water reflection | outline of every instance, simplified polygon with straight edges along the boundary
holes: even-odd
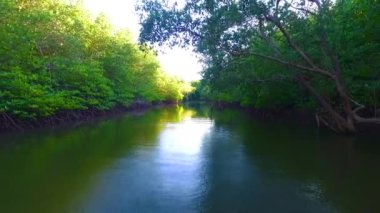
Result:
[[[178,209],[180,212],[186,209],[193,212],[200,207],[200,201],[205,190],[205,177],[206,173],[204,163],[203,148],[202,148],[207,141],[205,139],[211,130],[212,122],[207,119],[187,119],[177,124],[168,124],[166,129],[161,134],[159,139],[158,154],[156,162],[157,164],[158,174],[157,178],[159,182],[158,189],[162,191],[161,195],[165,195],[165,199],[167,200],[169,206],[175,203],[181,204]]]
[[[78,208],[86,212],[103,212],[107,209],[113,212],[124,212],[132,210],[135,212],[166,212],[170,211],[177,212],[193,212],[199,210],[202,197],[206,185],[204,182],[205,173],[203,164],[202,149],[205,137],[209,134],[213,124],[211,120],[207,119],[192,119],[191,111],[183,111],[183,108],[177,108],[181,112],[182,121],[178,122],[170,122],[166,123],[156,140],[157,144],[153,146],[141,145],[133,153],[133,154],[119,160],[102,173],[98,178],[97,187],[89,192],[86,201],[80,203]]]
[[[108,168],[119,158],[130,155],[139,145],[150,146],[155,146],[157,137],[167,122],[176,122],[182,119],[180,107],[152,110],[143,114],[135,114],[80,126],[76,128],[33,132],[22,135],[14,134],[5,135],[0,137],[1,144],[0,151],[0,212],[77,212],[71,207],[77,205],[78,201],[87,197],[89,192],[97,183],[97,174]]]
[[[23,135],[0,136],[0,212],[189,212],[379,212],[377,194],[380,189],[379,179],[380,175],[380,146],[374,138],[359,138],[335,136],[323,132],[317,133],[314,128],[279,122],[260,122],[236,110],[213,110],[206,105],[195,105],[190,106],[155,109],[147,112],[124,116],[71,128],[49,131],[44,130]]]

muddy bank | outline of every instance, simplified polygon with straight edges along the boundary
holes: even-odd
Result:
[[[67,126],[76,124],[84,122],[88,122],[109,117],[120,115],[127,112],[134,113],[140,112],[148,109],[165,106],[175,105],[177,103],[169,102],[162,102],[152,103],[137,101],[127,107],[121,106],[116,106],[111,109],[107,110],[90,109],[84,110],[77,110],[61,111],[52,116],[30,120],[24,120],[12,117],[12,116],[6,113],[0,113],[0,133],[19,131],[23,132],[27,130],[48,127],[55,128],[53,127]]]

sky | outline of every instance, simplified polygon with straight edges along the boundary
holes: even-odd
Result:
[[[132,32],[136,41],[138,37],[140,28],[138,15],[136,15],[134,6],[137,0],[84,0],[83,2],[85,7],[91,14],[95,16],[100,13],[104,13],[108,17],[115,28],[127,28]],[[159,53],[158,58],[164,70],[169,74],[177,76],[186,81],[199,80],[201,77],[199,73],[202,69],[202,65],[198,61],[195,54],[190,50],[178,48],[169,49],[165,48],[163,53]]]

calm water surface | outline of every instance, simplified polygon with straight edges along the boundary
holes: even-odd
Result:
[[[236,110],[216,110],[203,105],[193,105],[154,109],[141,114],[128,115],[103,121],[57,130],[41,130],[32,133],[0,135],[0,211],[5,213],[20,212],[42,213],[47,212],[88,212],[92,213],[127,212],[285,212],[293,213],[314,212],[380,212],[380,139],[335,136],[320,132],[314,128],[283,122],[265,122],[256,120]]]

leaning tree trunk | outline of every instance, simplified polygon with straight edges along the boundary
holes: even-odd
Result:
[[[300,74],[301,75],[297,75],[297,80],[301,85],[303,87],[314,97],[324,110],[326,112],[322,115],[321,113],[317,116],[318,120],[322,121],[323,124],[329,128],[337,132],[356,132],[356,128],[355,127],[353,118],[351,115],[344,113],[344,116],[340,113],[329,103],[327,99],[322,96],[311,84],[304,76]]]
[[[245,51],[239,52],[234,51],[230,54],[237,55],[250,55],[259,57],[279,63],[292,68],[298,71],[297,80],[318,102],[323,110],[323,114],[317,116],[326,126],[338,132],[345,133],[352,133],[357,132],[357,126],[362,123],[380,124],[380,119],[376,118],[364,118],[358,115],[357,112],[365,107],[357,103],[351,99],[348,91],[345,86],[339,59],[336,53],[329,43],[324,25],[322,26],[324,22],[322,16],[322,6],[319,0],[312,1],[317,5],[317,12],[310,12],[317,20],[321,21],[321,28],[317,35],[321,43],[320,47],[324,54],[330,62],[329,68],[324,68],[324,66],[318,64],[299,46],[278,16],[277,12],[278,8],[278,2],[275,12],[267,10],[260,14],[259,21],[258,36],[265,42],[271,41],[267,37],[265,29],[263,29],[263,21],[273,24],[280,31],[290,48],[299,56],[302,61],[298,63],[288,60],[281,56],[281,53],[275,49],[276,55],[268,55],[258,52]],[[319,76],[325,79],[327,84],[333,84],[337,93],[339,102],[338,106],[331,104],[328,99],[322,96],[321,93],[314,88],[305,76]],[[352,102],[359,106],[355,109],[352,107]],[[268,47],[273,48],[273,44],[269,42]]]
[[[331,69],[326,70],[317,65],[315,62],[294,40],[283,24],[275,15],[265,14],[264,16],[267,21],[273,23],[279,30],[285,38],[290,47],[301,57],[306,65],[300,64],[295,64],[278,58],[265,56],[267,59],[271,59],[284,64],[290,66],[300,69],[307,73],[324,77],[334,85],[339,96],[342,107],[341,111],[336,109],[316,90],[312,86],[304,77],[303,74],[299,74],[298,79],[302,86],[308,90],[325,110],[330,118],[324,119],[324,123],[331,128],[339,132],[357,132],[355,124],[357,119],[353,110],[348,92],[344,84],[339,60],[329,43],[327,37],[326,32],[322,29],[318,36],[321,42],[321,48],[328,57],[331,63]],[[317,3],[319,11],[321,11],[321,7],[318,1],[314,1]]]

